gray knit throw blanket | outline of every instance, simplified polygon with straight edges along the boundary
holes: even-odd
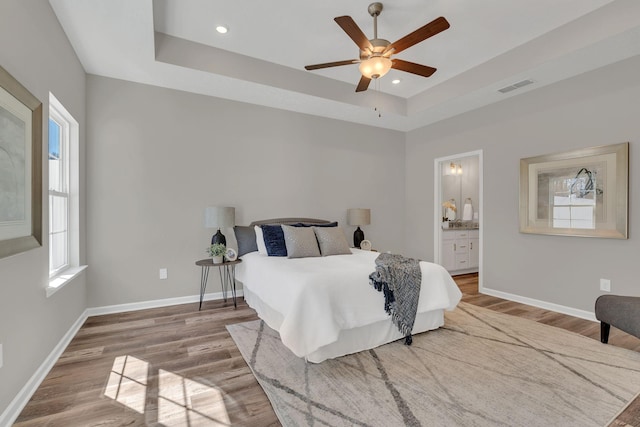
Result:
[[[411,333],[415,321],[421,285],[421,270],[418,260],[404,257],[400,255],[381,253],[375,260],[376,267],[374,272],[370,274],[369,279],[370,283],[375,289],[384,293],[385,301],[385,311],[391,315],[393,322],[401,333],[405,335],[405,345],[411,345],[412,341]]]

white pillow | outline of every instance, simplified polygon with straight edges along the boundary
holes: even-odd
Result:
[[[264,240],[263,232],[261,227],[256,225],[254,228],[256,236],[256,240],[258,251],[259,254],[268,255],[266,247]]]

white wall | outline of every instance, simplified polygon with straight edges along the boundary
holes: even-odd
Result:
[[[351,242],[355,227],[346,226],[346,212],[349,207],[371,207],[372,224],[363,230],[377,250],[404,251],[404,134],[365,126],[90,75],[87,81],[88,132],[87,165],[89,173],[87,204],[88,216],[89,306],[102,306],[198,294],[200,272],[193,262],[206,257],[204,250],[215,230],[205,229],[203,223],[204,208],[208,206],[236,206],[236,224],[247,225],[254,220],[278,217],[300,216],[339,220]],[[207,293],[221,290],[217,274],[210,274]],[[158,269],[168,268],[168,280],[158,280]],[[231,229],[222,231],[228,239],[234,235]]]
[[[640,295],[635,267],[640,253],[640,239],[635,227],[640,221],[640,201],[633,192],[640,187],[640,121],[638,117],[638,100],[640,96],[640,56],[631,59],[542,88],[407,134],[406,157],[407,230],[406,241],[408,254],[428,260],[433,259],[433,166],[435,158],[481,149],[484,157],[484,284],[487,288],[592,312],[595,299],[599,294],[599,278],[612,279],[612,294]],[[619,143],[630,141],[630,183],[629,212],[630,236],[628,240],[618,240],[519,234],[518,217],[519,195],[519,162],[521,158],[594,146]]]
[[[48,183],[47,172],[48,102],[49,90],[57,97],[80,124],[80,139],[81,159],[84,153],[85,103],[85,73],[47,1],[3,0],[0,4],[0,64],[15,78],[43,103],[43,208],[43,228],[44,240],[43,247],[0,260],[0,338],[4,351],[4,365],[0,370],[0,415],[72,325],[82,314],[86,306],[85,277],[81,275],[69,285],[48,298],[44,295],[48,281],[48,200],[47,195]],[[81,235],[84,236],[84,208],[83,204],[80,208],[81,216]],[[81,253],[84,253],[84,237],[81,237]],[[81,183],[84,181],[84,167],[81,167]],[[85,187],[81,184],[81,194]]]

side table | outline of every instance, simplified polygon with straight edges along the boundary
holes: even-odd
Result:
[[[237,308],[236,297],[235,266],[243,261],[240,258],[233,261],[226,261],[222,263],[214,263],[211,258],[210,258],[200,260],[195,263],[197,266],[201,266],[201,275],[200,298],[199,310],[201,310],[202,303],[206,288],[208,277],[210,267],[217,267],[220,275],[220,279],[222,286],[223,296],[225,303],[227,300],[227,289],[231,288],[234,304],[234,308]]]

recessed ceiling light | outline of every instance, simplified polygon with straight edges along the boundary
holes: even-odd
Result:
[[[216,26],[216,31],[221,34],[226,34],[228,32],[228,28],[226,26],[220,25],[218,26]]]
[[[399,84],[402,81],[399,79],[393,79],[391,83],[395,85]]]

